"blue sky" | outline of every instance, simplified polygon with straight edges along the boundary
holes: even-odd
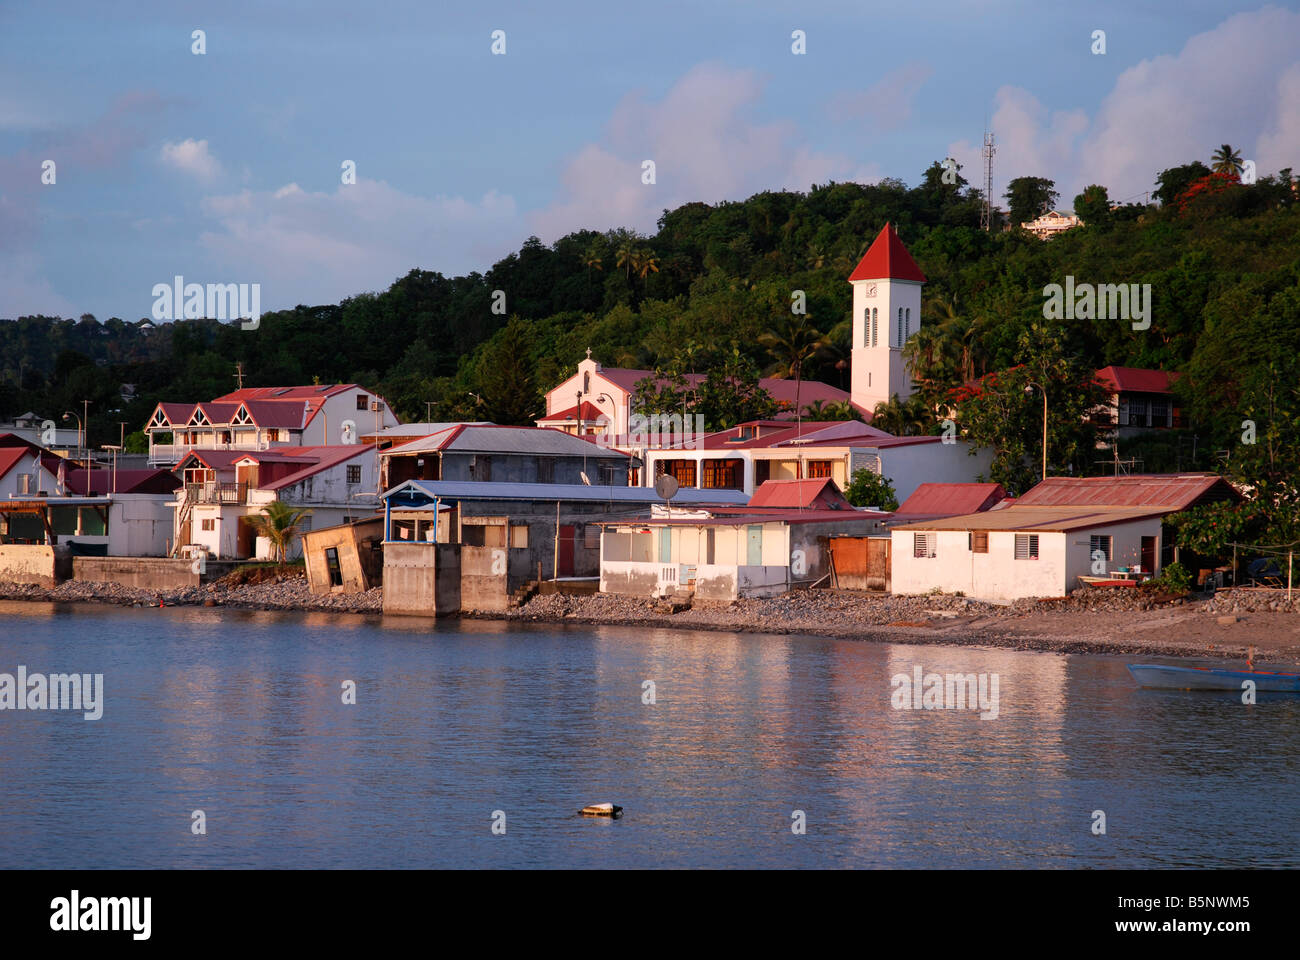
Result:
[[[1146,192],[1159,169],[1208,155],[1220,142],[1232,143],[1265,174],[1300,163],[1300,17],[1296,4],[1006,2],[971,0],[881,4],[832,0],[621,3],[267,3],[12,3],[0,0],[0,318],[39,313],[140,319],[150,313],[153,285],[181,273],[188,282],[259,282],[263,311],[383,289],[414,266],[450,274],[485,269],[534,233],[549,242],[573,229],[627,226],[651,232],[659,212],[685,202],[739,199],[764,189],[807,188],[812,182],[895,177],[914,184],[930,161],[955,155],[971,182],[979,182],[978,143],[987,118],[998,139],[994,192],[1020,174],[1055,178],[1066,209],[1081,186],[1099,181],[1119,200]],[[657,183],[641,184],[643,159],[655,160]],[[794,29],[806,31],[806,55],[790,52]],[[339,182],[344,160],[357,164],[357,184]],[[206,54],[190,53],[194,29],[206,31]],[[55,160],[57,183],[41,184],[41,163]],[[506,33],[506,54],[493,56],[491,33]],[[1106,54],[1091,53],[1097,29],[1106,31]]]

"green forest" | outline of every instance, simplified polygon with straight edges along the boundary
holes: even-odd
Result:
[[[1020,229],[979,230],[982,197],[951,164],[933,162],[914,187],[890,178],[871,185],[832,182],[803,191],[764,192],[739,202],[691,203],[663,213],[652,236],[624,229],[573,232],[548,246],[534,237],[482,274],[452,277],[415,268],[382,292],[264,314],[257,330],[206,319],[170,323],[35,316],[0,322],[0,416],[89,409],[92,443],[115,442],[123,420],[129,433],[143,426],[155,402],[209,399],[234,389],[237,362],[248,385],[357,381],[382,393],[403,420],[481,419],[527,424],[543,411],[542,393],[574,370],[588,347],[604,365],[657,369],[670,381],[666,391],[642,393],[646,405],[693,406],[711,428],[770,411],[770,400],[752,384],[759,375],[798,377],[849,387],[851,287],[845,280],[884,224],[891,221],[926,276],[922,328],[906,345],[919,397],[881,409],[875,422],[896,433],[941,433],[943,414],[954,416],[964,434],[999,451],[993,477],[1020,491],[1038,475],[1043,398],[1023,388],[1045,382],[1050,394],[1049,471],[1110,472],[1082,415],[1096,397],[1091,371],[1110,363],[1183,372],[1178,388],[1185,428],[1121,448],[1143,470],[1221,470],[1291,497],[1300,449],[1300,211],[1290,169],[1243,185],[1238,154],[1226,145],[1210,157],[1154,173],[1150,204],[1112,204],[1103,185],[1089,185],[1072,203],[1086,224],[1045,242]],[[1116,319],[1045,320],[1043,288],[1069,276],[1079,283],[1151,284],[1150,329]],[[1020,177],[1008,183],[1003,220],[1015,224],[1069,203],[1045,177]],[[683,392],[676,374],[711,374],[709,389]],[[851,416],[846,409],[806,408],[801,415],[818,420]],[[133,384],[134,398],[122,399],[121,384]]]

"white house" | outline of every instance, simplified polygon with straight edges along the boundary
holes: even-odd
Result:
[[[867,511],[822,509],[804,510],[751,508],[665,511],[660,507],[648,519],[602,523],[600,565],[600,591],[648,598],[685,594],[703,600],[731,601],[741,597],[772,596],[810,585],[826,577],[830,556],[825,547],[828,537],[862,535],[879,529],[885,515]]]
[[[373,514],[379,502],[376,447],[350,444],[309,447],[282,447],[260,452],[192,450],[177,467],[185,482],[176,499],[175,554],[199,548],[215,559],[270,558],[270,541],[256,536],[247,519],[261,514],[263,507],[276,499],[311,512],[299,526],[300,531],[344,523]],[[301,545],[296,543],[291,555],[296,555]]]
[[[149,439],[149,464],[171,466],[178,464],[190,450],[262,451],[283,446],[317,446],[360,443],[363,434],[373,434],[399,423],[384,399],[356,384],[328,384],[310,386],[242,388],[205,403],[158,403],[145,429]]]
[[[1108,574],[1120,567],[1142,566],[1145,572],[1158,575],[1161,555],[1161,522],[1164,511],[1152,508],[1016,507],[900,526],[892,529],[891,567],[892,589],[895,594],[923,594],[936,590],[992,600],[1012,600],[1023,597],[1063,597],[1079,586],[1078,576],[1094,573]],[[1099,557],[1101,569],[1094,565]]]

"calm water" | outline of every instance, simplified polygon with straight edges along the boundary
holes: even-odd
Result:
[[[70,712],[0,711],[0,867],[792,867],[943,867],[1300,866],[1300,778],[1297,773],[1300,697],[1264,694],[1249,708],[1230,694],[1137,691],[1121,659],[619,628],[570,628],[188,609],[145,610],[0,603],[0,671],[104,673],[107,705],[99,722]],[[993,721],[959,710],[892,710],[890,677],[920,664],[929,672],[998,673],[1001,715]],[[614,822],[574,816],[583,804],[607,799],[625,806],[626,816]],[[195,808],[207,813],[207,836],[190,833]],[[1107,816],[1107,836],[1091,835],[1092,810]],[[357,705],[340,702],[344,680],[357,682]],[[790,832],[794,809],[807,815],[806,835]],[[493,811],[505,811],[506,835],[491,833]],[[641,703],[644,680],[655,681],[656,705]]]

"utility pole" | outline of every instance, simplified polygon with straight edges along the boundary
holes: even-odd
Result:
[[[237,389],[242,389],[243,373],[242,366],[242,362],[236,362],[236,374],[234,375],[237,380]]]

